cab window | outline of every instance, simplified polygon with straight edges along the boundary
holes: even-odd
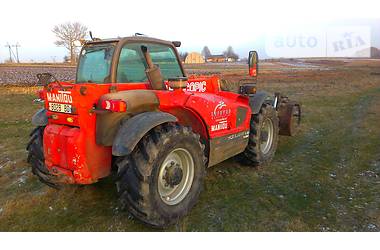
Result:
[[[184,76],[180,66],[177,60],[176,54],[172,48],[164,45],[159,44],[147,43],[127,43],[123,48],[120,55],[118,67],[117,72],[117,82],[122,83],[130,83],[143,82],[148,81],[145,72],[147,64],[141,50],[141,45],[148,47],[149,52],[151,56],[153,63],[159,66],[164,79],[166,80],[169,78],[178,77],[182,77]]]
[[[110,75],[111,63],[114,50],[114,44],[101,44],[99,45],[88,45],[83,48],[78,68],[76,83],[106,83],[110,81]]]

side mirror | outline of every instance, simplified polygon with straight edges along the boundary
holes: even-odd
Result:
[[[249,66],[249,75],[253,77],[257,77],[258,73],[258,60],[259,60],[257,51],[250,51],[249,54],[248,62]]]

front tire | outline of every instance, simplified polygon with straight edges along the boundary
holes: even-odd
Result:
[[[122,206],[128,210],[133,216],[147,224],[159,228],[163,228],[176,223],[180,219],[187,214],[197,201],[201,191],[205,174],[205,165],[204,146],[200,143],[200,139],[199,135],[192,132],[190,128],[181,126],[174,124],[165,124],[155,128],[146,135],[142,139],[131,154],[126,156],[117,158],[116,163],[118,170],[116,184]]]
[[[264,103],[261,108],[258,114],[252,115],[250,125],[250,133],[249,142],[247,147],[241,155],[242,160],[246,164],[254,166],[264,166],[269,164],[273,158],[275,154],[277,148],[279,135],[279,120],[277,115],[277,111],[268,103]]]

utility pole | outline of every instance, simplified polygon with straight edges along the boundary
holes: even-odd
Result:
[[[10,63],[14,62],[12,60],[12,50],[10,45],[9,44],[8,42],[7,45],[4,46],[7,47],[9,50],[9,59]]]
[[[16,48],[16,59],[17,63],[20,63],[19,58],[18,48],[22,46],[17,42],[15,45],[13,45],[11,46]]]

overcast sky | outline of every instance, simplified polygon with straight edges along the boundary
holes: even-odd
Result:
[[[233,0],[229,1],[217,1],[195,0],[187,1],[149,0],[119,1],[114,0],[100,1],[81,1],[66,0],[62,1],[22,0],[2,1],[0,3],[0,63],[8,58],[8,50],[5,46],[7,42],[14,45],[17,41],[21,46],[20,55],[21,61],[50,61],[54,59],[61,61],[66,52],[63,48],[58,48],[54,45],[55,37],[51,31],[54,25],[70,21],[77,21],[87,26],[96,37],[105,38],[121,36],[128,36],[138,32],[159,38],[170,40],[181,40],[183,45],[181,51],[200,51],[204,45],[208,45],[213,53],[221,53],[228,45],[232,45],[239,53],[245,53],[245,48],[259,37],[269,33],[283,32],[298,27],[325,25],[334,20],[343,20],[349,18],[380,18],[380,1],[361,0],[357,1],[335,1],[331,0],[305,1],[295,1],[291,0],[281,1],[266,0],[252,1]]]

